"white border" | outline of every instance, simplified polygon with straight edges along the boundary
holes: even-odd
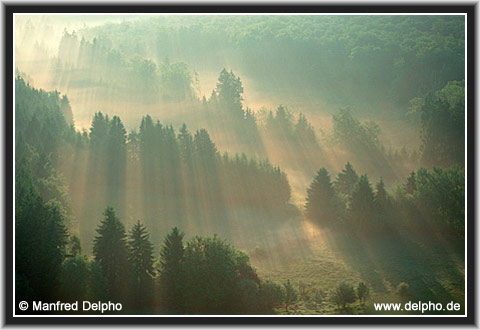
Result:
[[[46,315],[18,315],[15,313],[16,309],[15,296],[15,273],[13,270],[13,281],[12,285],[13,291],[13,318],[46,317],[64,318],[79,317],[92,317],[96,318],[101,317],[133,317],[137,318],[188,317],[258,317],[262,318],[269,317],[299,317],[303,318],[346,317],[371,317],[380,318],[403,317],[407,318],[412,317],[444,317],[448,318],[457,317],[467,317],[468,291],[467,263],[468,257],[467,243],[468,209],[466,204],[468,200],[468,196],[467,141],[468,133],[467,120],[468,122],[467,112],[468,108],[467,103],[467,67],[468,63],[467,58],[467,13],[260,13],[163,13],[159,14],[145,13],[13,13],[13,81],[12,85],[13,97],[13,173],[12,181],[13,191],[12,205],[13,209],[13,214],[15,214],[15,110],[15,20],[16,16],[114,16],[149,16],[153,17],[158,16],[335,16],[445,16],[464,16],[465,20],[465,132],[465,256],[464,260],[465,274],[465,302],[464,306],[465,314],[461,315],[397,315],[393,314],[383,315],[372,314],[364,315],[345,315],[341,314],[329,315],[213,315],[165,315],[161,314],[141,315],[105,315],[101,314],[89,315],[79,315],[81,314],[67,315],[52,314]],[[15,269],[15,222],[12,218],[13,224],[13,269]]]

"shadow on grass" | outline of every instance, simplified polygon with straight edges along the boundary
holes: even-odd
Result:
[[[331,247],[340,253],[345,262],[361,274],[362,278],[367,281],[375,292],[393,292],[399,283],[405,282],[409,285],[408,296],[411,301],[439,302],[445,305],[451,301],[461,302],[463,314],[464,289],[465,284],[463,259],[464,261],[463,242],[448,240],[428,228],[417,226],[414,234],[389,227],[375,233],[363,234],[345,230],[334,232],[330,237],[328,242]]]

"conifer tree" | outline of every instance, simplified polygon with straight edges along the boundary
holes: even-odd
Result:
[[[186,124],[183,124],[179,131],[178,137],[180,152],[181,157],[183,162],[189,166],[193,165],[192,164],[192,160],[194,149],[192,136],[187,129]]]
[[[366,229],[369,224],[372,224],[373,220],[375,217],[374,194],[367,176],[365,175],[361,175],[354,188],[351,195],[349,209],[350,220],[354,226],[361,229],[361,230]]]
[[[124,214],[125,202],[125,179],[127,157],[126,152],[126,145],[127,135],[123,124],[118,116],[113,116],[108,125],[108,134],[106,150],[104,154],[106,158],[106,165],[105,169],[106,177],[106,192],[107,202],[115,208],[119,214]]]
[[[385,221],[387,215],[391,208],[391,201],[389,196],[385,188],[384,180],[381,177],[380,180],[377,184],[374,198],[375,208],[378,216],[381,220]]]
[[[330,180],[328,172],[325,168],[321,168],[317,173],[313,181],[307,191],[306,214],[308,218],[322,225],[327,226],[332,224],[337,221],[338,213],[337,207],[338,203],[337,197]]]
[[[59,203],[53,200],[45,203],[39,194],[35,186],[33,177],[30,172],[22,166],[17,165],[16,177],[15,204],[15,249],[16,295],[19,299],[28,300],[39,300],[58,299],[55,295],[60,284],[59,279],[62,263],[65,257],[65,249],[68,237],[65,225],[65,215]]]
[[[159,285],[160,297],[161,303],[167,312],[172,313],[180,312],[183,307],[183,297],[181,283],[179,279],[184,255],[184,250],[183,241],[184,233],[180,231],[177,227],[174,227],[166,237],[160,252]]]
[[[95,113],[90,130],[90,134],[89,134],[91,145],[95,151],[101,151],[103,147],[105,147],[107,141],[108,133],[109,120],[108,115],[104,116],[102,112],[97,112],[99,113]]]
[[[149,239],[149,235],[145,226],[138,221],[133,227],[130,232],[127,239],[128,259],[132,274],[130,278],[131,282],[130,292],[131,299],[130,303],[134,306],[138,308],[146,307],[151,305],[153,301],[153,285],[154,269],[153,265],[154,261],[153,252],[153,246]]]
[[[89,262],[88,268],[89,272],[89,276],[88,280],[89,284],[89,289],[88,296],[91,301],[104,301],[109,299],[108,295],[109,286],[107,280],[103,274],[102,269],[99,263],[94,259]]]
[[[218,80],[215,91],[218,96],[219,104],[225,107],[230,111],[234,118],[243,119],[244,113],[242,105],[242,101],[243,99],[242,94],[244,90],[241,82],[240,78],[236,76],[232,71],[229,72],[225,69],[223,69],[220,74]]]
[[[203,165],[207,167],[213,163],[217,154],[217,149],[214,143],[211,139],[208,133],[205,129],[201,129],[196,131],[194,139],[194,147],[196,159]]]
[[[309,146],[317,145],[317,140],[314,129],[307,119],[303,113],[300,113],[294,130],[295,134],[295,136],[299,141],[301,143],[305,145],[311,145]]]
[[[338,174],[334,184],[335,189],[340,193],[347,195],[351,194],[356,183],[358,179],[358,175],[353,168],[350,162],[347,162],[344,169]]]
[[[128,279],[128,269],[126,239],[124,226],[116,216],[113,207],[107,207],[104,213],[104,217],[96,230],[98,234],[94,240],[93,252],[95,259],[100,265],[103,274],[108,282],[108,294],[113,299],[125,298],[125,284]]]
[[[89,276],[88,261],[85,255],[74,255],[65,259],[60,274],[60,284],[61,298],[67,301],[85,300],[89,282],[88,283]]]

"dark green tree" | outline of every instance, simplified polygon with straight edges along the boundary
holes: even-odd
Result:
[[[422,162],[427,165],[448,166],[464,163],[465,123],[465,98],[464,81],[451,81],[443,88],[436,92],[431,92],[426,95],[420,108],[422,128],[421,134],[422,142]]]
[[[215,92],[216,92],[219,105],[225,107],[230,111],[234,118],[239,119],[243,119],[244,115],[242,104],[243,97],[242,96],[244,90],[241,81],[239,77],[235,76],[232,71],[229,72],[225,69],[223,69],[220,74],[217,83]]]
[[[98,235],[94,238],[93,252],[95,259],[101,267],[103,275],[108,280],[108,295],[113,299],[125,302],[125,289],[128,278],[129,271],[128,267],[127,254],[126,238],[124,226],[116,216],[113,207],[107,207],[104,213],[104,217],[100,223],[96,230]]]
[[[65,215],[59,203],[54,200],[45,203],[38,193],[31,172],[25,167],[17,164],[15,183],[15,249],[16,297],[21,300],[56,300],[60,283],[59,277],[61,272],[62,263],[65,257],[65,250],[68,238],[65,223]]]
[[[298,119],[297,123],[295,124],[294,131],[295,137],[302,145],[307,147],[310,146],[318,146],[317,138],[313,126],[309,122],[303,113],[300,113]]]
[[[107,142],[109,121],[108,115],[104,116],[102,112],[97,112],[99,113],[95,113],[92,122],[89,135],[91,144],[94,150],[103,151],[103,149],[106,145]]]
[[[453,166],[444,170],[434,166],[431,172],[423,168],[417,170],[416,179],[417,191],[415,194],[415,201],[425,218],[429,220],[431,224],[439,227],[443,231],[454,234],[459,238],[463,238],[465,233],[465,174],[464,169],[458,166]]]
[[[131,282],[130,293],[131,300],[129,303],[136,308],[143,309],[141,308],[151,307],[153,302],[153,293],[154,283],[153,279],[155,274],[153,265],[154,261],[153,252],[153,246],[149,239],[149,235],[145,226],[138,221],[133,227],[128,235],[127,244],[129,265],[132,273],[130,277]]]
[[[386,221],[388,215],[391,211],[392,207],[391,199],[387,191],[386,191],[384,182],[382,178],[379,179],[381,180],[377,183],[374,198],[375,209],[377,213],[377,217],[382,221]]]
[[[125,189],[126,163],[127,159],[126,150],[126,145],[127,135],[123,124],[118,116],[113,116],[111,120],[108,123],[108,133],[106,149],[104,155],[106,159],[106,167],[105,171],[106,175],[107,195],[107,203],[115,208],[119,214],[124,214],[125,202]]]
[[[310,185],[307,191],[306,214],[308,218],[323,226],[328,226],[338,221],[338,199],[331,183],[329,174],[325,168],[321,168],[317,173],[313,181]]]
[[[186,125],[184,124],[183,124],[179,131],[178,138],[180,153],[182,160],[186,165],[191,167],[192,165],[192,160],[194,149],[193,140],[192,136],[187,129]]]
[[[269,312],[273,312],[273,307],[281,305],[285,300],[285,293],[281,285],[275,283],[271,281],[267,280],[267,281],[261,283],[259,289],[259,301],[260,311]]]
[[[205,129],[201,129],[196,132],[194,138],[194,150],[196,159],[199,163],[207,168],[214,163],[217,155],[217,149],[215,145],[212,141],[208,133]]]
[[[109,291],[109,285],[108,281],[103,274],[103,272],[100,263],[94,259],[88,263],[89,277],[88,276],[89,289],[88,296],[91,301],[104,301],[110,299],[108,291]]]
[[[256,294],[259,281],[254,270],[250,267],[247,255],[239,251],[216,235],[212,237],[195,237],[187,243],[182,270],[183,276],[183,288],[185,300],[185,312],[196,314],[214,314],[237,313],[245,310],[246,306],[239,307],[242,301],[254,301],[254,297],[249,294]],[[242,293],[242,289],[248,291]]]
[[[334,183],[334,186],[337,192],[347,195],[350,195],[352,192],[354,187],[358,180],[358,176],[352,166],[350,162],[347,162],[344,169],[338,174],[336,179]]]
[[[367,230],[370,226],[374,224],[376,216],[375,209],[374,194],[367,176],[365,175],[361,175],[354,188],[351,195],[349,207],[349,218],[351,222],[354,226],[362,231]]]
[[[68,302],[81,301],[88,298],[87,294],[89,283],[89,271],[87,258],[83,255],[74,255],[66,258],[62,265],[62,268],[60,274],[60,281],[61,285],[60,290],[62,298],[63,299]]]
[[[184,255],[184,250],[183,241],[184,233],[180,231],[177,227],[174,227],[166,237],[160,251],[158,278],[160,302],[163,308],[170,313],[179,313],[183,311],[184,305],[183,286],[182,288],[181,276],[182,266]]]

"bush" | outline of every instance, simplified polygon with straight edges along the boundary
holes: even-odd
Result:
[[[360,282],[358,285],[357,290],[357,296],[359,300],[361,303],[365,303],[366,298],[368,298],[370,292],[368,287],[364,282]]]
[[[356,298],[355,290],[353,286],[354,285],[349,284],[345,282],[341,282],[334,291],[332,295],[332,302],[343,309],[345,309],[348,304],[355,302]]]
[[[255,281],[246,279],[248,280],[242,280],[238,283],[236,291],[237,291],[237,295],[236,299],[238,302],[237,308],[235,306],[235,310],[243,314],[256,314],[259,310],[259,301],[258,297],[259,291],[259,286]]]
[[[284,288],[285,296],[285,300],[284,298],[286,312],[288,313],[288,306],[298,300],[298,293],[291,284],[289,279],[288,281],[283,284]]]
[[[277,306],[283,303],[285,298],[284,292],[281,286],[271,281],[268,280],[260,284],[259,291],[259,308],[265,312],[269,312],[273,310],[273,307]]]

